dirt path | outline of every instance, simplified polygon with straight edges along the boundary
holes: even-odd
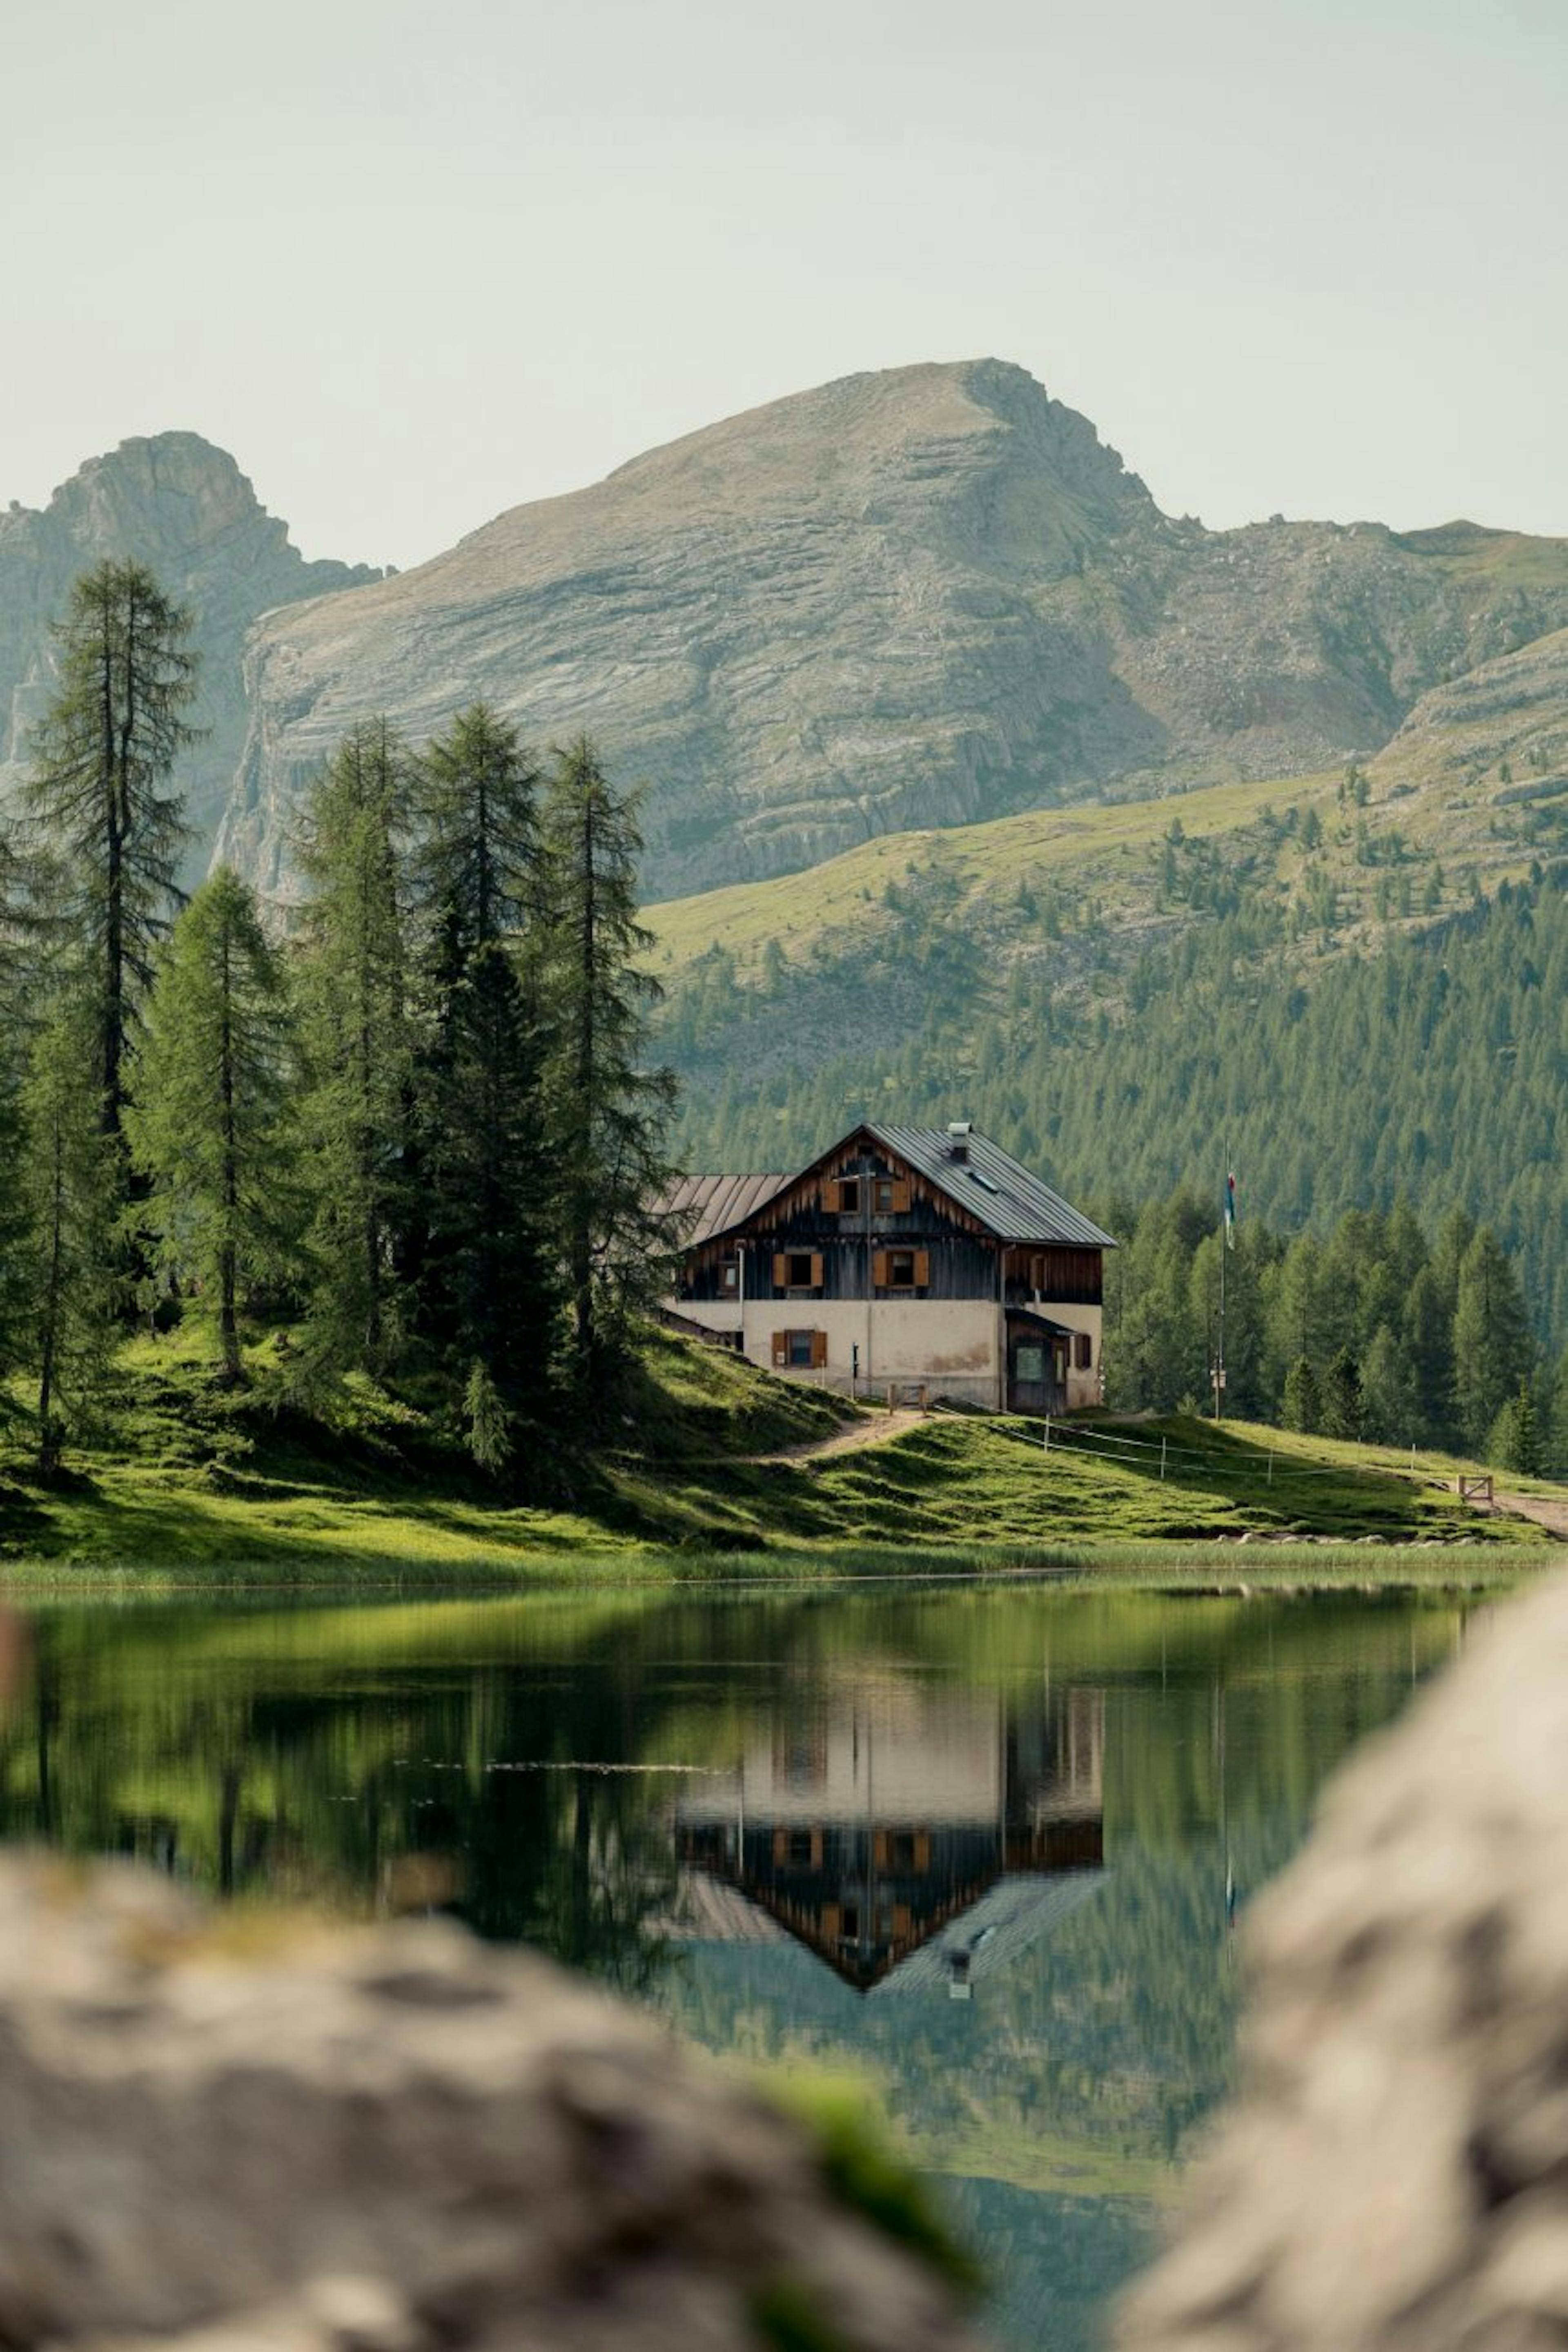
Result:
[[[1568,1502],[1499,1490],[1494,1497],[1499,1509],[1533,1519],[1568,1543]]]
[[[900,1435],[929,1417],[920,1408],[901,1408],[877,1415],[876,1419],[847,1424],[828,1437],[808,1441],[779,1451],[741,1457],[747,1463],[754,1465],[814,1461],[877,1445]]]

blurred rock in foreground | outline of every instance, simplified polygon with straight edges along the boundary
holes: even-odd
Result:
[[[1122,2312],[1120,2344],[1137,2352],[1542,2352],[1568,2342],[1568,1587],[1557,1586],[1509,1608],[1397,1730],[1367,1748],[1337,1786],[1306,1853],[1259,1906],[1248,1932],[1257,1988],[1243,2098],[1198,2179],[1178,2242]]]
[[[190,2352],[417,2352],[466,2346],[698,2352],[758,2345],[956,2352],[972,2340],[937,2271],[834,2200],[808,2144],[794,2126],[681,2053],[652,2026],[575,1986],[542,1960],[491,1951],[440,1923],[351,1934],[239,1915],[214,1916],[140,1872],[12,1859],[0,1866],[0,2342],[7,2347],[181,2345]]]

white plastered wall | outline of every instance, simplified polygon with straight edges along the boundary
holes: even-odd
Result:
[[[883,1391],[889,1383],[924,1384],[931,1393],[993,1407],[1000,1402],[1000,1313],[994,1302],[984,1300],[877,1299],[839,1301],[804,1297],[747,1299],[743,1312],[744,1352],[752,1361],[772,1369],[773,1335],[781,1331],[812,1329],[827,1335],[827,1365],[805,1378],[846,1391],[857,1375],[861,1391]]]
[[[1003,1406],[1002,1315],[992,1300],[881,1299],[872,1302],[868,1349],[867,1302],[804,1297],[752,1298],[673,1305],[674,1310],[711,1331],[743,1330],[743,1351],[751,1361],[773,1370],[773,1337],[776,1331],[815,1329],[827,1334],[827,1366],[793,1376],[847,1393],[855,1376],[854,1350],[858,1346],[859,1392],[884,1391],[889,1382],[926,1385],[931,1393],[994,1410]],[[1040,1300],[1035,1311],[1091,1340],[1091,1365],[1068,1369],[1068,1409],[1094,1406],[1100,1402],[1103,1318],[1100,1307]]]

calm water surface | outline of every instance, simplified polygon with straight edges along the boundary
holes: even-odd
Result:
[[[1146,2252],[1186,2149],[1229,2079],[1237,1997],[1235,1919],[1300,1843],[1322,1778],[1462,1643],[1468,1603],[1365,1601],[1189,1601],[1010,1591],[895,1592],[706,1600],[628,1595],[331,1606],[142,1604],[34,1612],[0,1713],[0,1836],[132,1855],[225,1896],[304,1898],[352,1916],[447,1908],[491,1938],[527,1940],[655,2005],[684,2037],[747,2060],[803,2062],[866,2074],[989,2267],[1002,2341],[1068,2352],[1100,2342],[1108,2302]]]

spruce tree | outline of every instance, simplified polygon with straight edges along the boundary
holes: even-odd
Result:
[[[313,1265],[309,1321],[315,1361],[328,1372],[384,1361],[395,1347],[403,1326],[396,1276],[398,1246],[407,1215],[412,1027],[406,992],[408,943],[405,848],[410,781],[407,752],[384,719],[353,727],[308,790],[298,849],[299,864],[311,892],[302,915],[297,965],[304,1081],[300,1103],[301,1172],[310,1201],[309,1237]]]
[[[1363,1435],[1364,1412],[1361,1371],[1356,1357],[1348,1347],[1341,1347],[1331,1360],[1321,1386],[1320,1408],[1321,1427],[1325,1434],[1341,1439],[1358,1439]]]
[[[639,961],[652,941],[637,919],[636,876],[641,839],[637,822],[637,796],[616,791],[592,742],[584,736],[556,756],[548,780],[542,826],[547,901],[547,1124],[558,1170],[557,1222],[573,1327],[574,1370],[582,1392],[601,1393],[618,1359],[629,1317],[652,1304],[668,1285],[677,1237],[671,1219],[656,1205],[671,1181],[664,1139],[676,1093],[670,1072],[646,1066],[647,1016],[661,992]]]
[[[27,1277],[29,1214],[25,1182],[22,1092],[26,1068],[26,990],[19,948],[20,898],[18,866],[8,838],[0,832],[0,1414],[5,1411],[5,1376],[16,1366],[26,1344],[29,1306]]]
[[[1476,1452],[1484,1447],[1497,1418],[1531,1372],[1534,1351],[1519,1283],[1510,1262],[1489,1226],[1477,1228],[1458,1265],[1453,1327],[1454,1391],[1460,1435],[1465,1444]]]
[[[59,690],[35,737],[24,801],[50,876],[47,913],[55,935],[79,971],[93,1009],[92,1076],[105,1132],[119,1139],[124,1098],[126,1058],[138,1009],[150,982],[153,950],[178,902],[177,866],[186,839],[180,796],[169,783],[175,760],[195,734],[183,716],[195,695],[196,659],[188,647],[191,616],[166,597],[150,572],[132,560],[107,559],[75,583],[65,619],[58,625]]]
[[[416,1075],[422,1321],[462,1369],[478,1364],[510,1408],[538,1419],[547,1407],[559,1307],[551,1225],[552,1152],[544,1131],[538,925],[539,857],[535,808],[538,772],[511,726],[481,704],[462,712],[421,761],[416,785],[417,835],[415,871],[422,928],[420,1006],[424,1033]]]
[[[1282,1404],[1282,1422],[1286,1428],[1300,1433],[1314,1433],[1321,1428],[1321,1396],[1317,1374],[1309,1358],[1302,1355],[1291,1364],[1285,1379]]]
[[[101,1386],[108,1365],[117,1300],[116,1250],[119,1169],[118,1139],[106,1131],[99,1092],[89,1076],[101,1033],[97,1003],[81,996],[58,999],[36,1029],[21,1103],[25,1141],[22,1191],[27,1222],[25,1268],[28,1343],[23,1363],[35,1378],[39,1468],[50,1475],[58,1465],[65,1436]]]
[[[194,1278],[216,1307],[223,1379],[232,1386],[242,1379],[238,1318],[241,1290],[287,1265],[294,1239],[292,1167],[285,1122],[291,1055],[282,970],[262,930],[254,898],[233,870],[223,866],[192,898],[161,954],[132,1072],[125,1125],[135,1168],[147,1179],[148,1197],[139,1213],[156,1238],[161,1261],[176,1274]]]

